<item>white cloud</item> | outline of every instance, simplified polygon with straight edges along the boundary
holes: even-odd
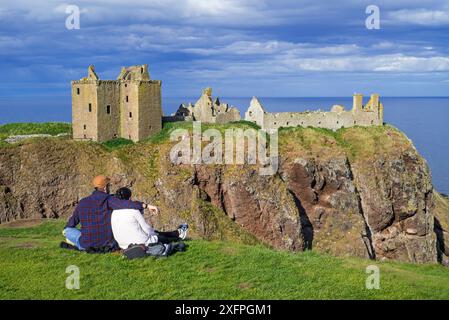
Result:
[[[311,71],[323,71],[360,72],[398,72],[402,73],[421,72],[440,72],[449,71],[449,57],[440,56],[434,57],[422,57],[408,56],[401,54],[394,54],[390,55],[384,55],[364,57],[365,56],[351,56],[339,58],[311,59],[293,59],[287,63],[298,70]]]
[[[246,78],[275,77],[281,75],[285,77],[309,74],[347,73],[358,73],[383,74],[387,73],[394,74],[411,74],[439,72],[449,72],[449,57],[440,56],[436,57],[422,57],[408,56],[400,54],[393,54],[391,55],[367,56],[354,55],[341,57],[337,56],[322,58],[304,58],[283,56],[264,58],[259,60],[243,61],[227,61],[211,59],[203,59],[195,61],[185,66],[174,69],[169,72],[170,75],[178,74],[182,74],[193,79],[228,79],[237,77],[242,78]]]
[[[388,13],[388,18],[392,21],[396,23],[417,25],[428,26],[436,26],[449,25],[449,11],[438,10],[418,9],[403,9],[401,10],[393,11]]]
[[[298,43],[273,40],[267,41],[238,41],[222,46],[209,47],[205,48],[186,48],[181,51],[197,54],[202,56],[221,55],[277,55],[281,54],[298,55],[340,55],[354,53],[360,50],[359,46],[355,44],[341,44],[318,46],[316,44],[306,43]]]

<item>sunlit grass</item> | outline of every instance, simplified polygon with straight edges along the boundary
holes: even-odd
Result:
[[[419,265],[391,262],[381,262],[352,258],[338,258],[313,252],[293,253],[276,251],[260,245],[244,245],[231,242],[198,240],[188,241],[188,251],[160,259],[149,258],[129,261],[124,259],[118,254],[88,254],[58,248],[63,221],[49,221],[38,226],[26,228],[0,228],[0,299],[282,299],[449,299],[449,269],[438,265]],[[376,264],[380,269],[380,290],[368,290],[365,286],[367,265]],[[65,289],[66,267],[74,264],[80,268],[80,290]]]

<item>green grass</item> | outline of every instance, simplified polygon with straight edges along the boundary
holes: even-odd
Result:
[[[121,148],[125,146],[131,145],[134,144],[132,140],[122,138],[118,138],[116,139],[110,140],[102,143],[103,146],[109,151]]]
[[[62,133],[71,133],[71,123],[55,122],[48,122],[46,123],[12,123],[0,125],[0,140],[3,140],[9,136],[14,135],[42,134],[46,134],[55,135]]]
[[[190,241],[187,252],[176,254],[168,258],[157,259],[151,258],[129,261],[116,254],[92,255],[58,248],[63,221],[49,221],[38,226],[25,228],[0,228],[0,299],[281,299],[449,299],[449,269],[436,265],[417,265],[388,262],[377,262],[353,258],[338,258],[310,252],[296,254],[275,251],[259,245],[248,246],[229,242],[196,240]],[[366,278],[365,267],[372,264],[379,266],[381,277],[381,290],[366,290],[365,285]],[[74,264],[80,268],[80,290],[65,289],[66,268]]]
[[[193,122],[189,121],[184,122],[168,122],[163,124],[162,130],[158,133],[142,141],[144,142],[161,143],[168,141],[170,138],[171,133],[175,130],[180,129],[189,130],[187,131],[192,132],[193,128]],[[209,129],[215,129],[219,130],[223,135],[226,129],[250,129],[248,128],[257,129],[261,128],[255,124],[251,122],[241,120],[243,121],[238,121],[232,122],[225,124],[215,124],[201,123],[201,128],[202,132]]]

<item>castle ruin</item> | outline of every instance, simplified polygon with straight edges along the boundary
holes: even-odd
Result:
[[[204,123],[214,123],[221,124],[241,120],[240,113],[238,109],[225,103],[221,103],[218,98],[212,99],[212,88],[204,89],[201,96],[195,104],[181,105],[175,114],[163,117],[161,102],[161,80],[151,80],[147,64],[141,65],[122,68],[117,80],[100,80],[92,65],[88,67],[88,75],[80,80],[71,82],[72,90],[72,108],[73,138],[79,140],[108,141],[119,137],[136,141],[144,139],[160,131],[163,122],[184,121],[200,121]],[[383,125],[383,107],[378,94],[372,94],[367,104],[363,106],[363,96],[359,94],[354,94],[352,110],[346,111],[342,105],[334,105],[329,112],[318,111],[310,112],[285,112],[271,113],[267,112],[257,98],[253,97],[243,119],[256,123],[264,130],[271,133],[282,127],[315,127],[335,130],[355,126],[372,126]]]
[[[353,97],[353,105],[352,110],[346,111],[344,107],[340,105],[334,105],[330,112],[317,111],[311,112],[284,112],[272,113],[266,112],[264,108],[256,97],[252,98],[250,105],[245,115],[245,120],[253,122],[257,124],[264,130],[271,133],[282,127],[294,127],[298,126],[305,127],[313,127],[324,128],[334,130],[355,126],[374,126],[383,125],[383,106],[379,99],[379,94],[372,94],[368,103],[363,106],[363,95],[356,93]]]
[[[212,99],[212,88],[209,87],[204,89],[200,97],[194,105],[190,103],[187,105],[181,104],[176,113],[168,117],[164,117],[164,121],[200,121],[204,123],[213,123],[222,124],[235,121],[239,121],[241,118],[239,110],[229,104],[220,102],[219,98]]]
[[[80,80],[71,82],[72,92],[72,109],[73,139],[82,140],[105,141],[121,137],[135,141],[141,140],[160,131],[162,127],[161,80],[151,80],[147,64],[122,68],[117,80],[100,80],[95,71],[93,66],[88,67],[88,76]]]

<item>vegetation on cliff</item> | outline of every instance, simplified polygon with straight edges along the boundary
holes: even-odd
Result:
[[[48,122],[46,123],[11,123],[0,125],[0,140],[3,140],[9,136],[14,135],[42,134],[46,134],[55,135],[63,133],[71,133],[71,123],[55,122]]]
[[[391,126],[343,128],[337,131],[313,128],[290,128],[279,130],[280,163],[278,173],[270,177],[258,175],[258,165],[177,165],[170,162],[169,153],[175,142],[168,141],[172,131],[180,128],[192,131],[192,123],[166,123],[161,133],[136,144],[125,140],[102,143],[73,141],[69,139],[45,138],[26,140],[0,149],[0,223],[25,218],[64,218],[71,213],[78,200],[91,191],[90,178],[98,173],[112,176],[113,190],[119,186],[132,186],[134,197],[161,207],[160,217],[146,217],[160,229],[170,228],[186,220],[191,226],[191,235],[197,239],[236,241],[246,244],[261,243],[279,249],[294,251],[310,249],[328,254],[416,262],[444,262],[448,253],[442,246],[447,239],[448,226],[443,218],[436,217],[438,211],[434,209],[439,200],[433,190],[430,174],[426,163],[403,133]],[[213,128],[223,133],[227,129],[255,128],[254,124],[243,122],[221,125],[202,125],[202,131]]]

